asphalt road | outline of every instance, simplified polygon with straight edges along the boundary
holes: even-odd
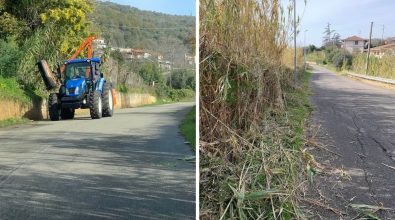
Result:
[[[337,169],[346,171],[342,174],[338,174],[336,178],[328,178],[321,182],[321,199],[325,198],[330,205],[346,213],[359,214],[350,208],[350,204],[363,204],[380,206],[395,209],[395,169],[389,167],[395,167],[395,90],[386,89],[343,76],[337,75],[321,67],[315,66],[311,83],[313,95],[312,102],[314,107],[313,120],[315,124],[319,124],[324,132],[321,132],[320,138],[326,147],[339,155],[332,154],[327,151],[315,151],[316,160]],[[395,211],[381,211],[377,214],[384,219],[395,219]],[[355,216],[349,216],[344,219],[350,219]]]
[[[120,110],[115,112],[114,117],[92,120],[88,117],[78,117],[74,120],[54,122],[48,121],[35,122],[25,125],[0,130],[0,219],[145,219],[195,219],[195,164],[182,160],[194,154],[179,132],[178,126],[181,120],[194,104],[190,102],[164,105]]]

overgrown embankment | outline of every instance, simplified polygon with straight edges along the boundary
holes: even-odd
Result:
[[[9,119],[15,119],[14,122],[23,117],[28,118],[40,118],[40,115],[42,115],[41,106],[42,108],[42,102],[40,98],[32,92],[28,90],[23,90],[20,85],[15,78],[5,78],[0,76],[0,122]]]
[[[327,47],[320,51],[313,51],[308,54],[307,59],[312,62],[314,62],[319,65],[327,65],[330,69],[338,71],[351,71],[360,74],[371,76],[379,77],[389,79],[395,79],[395,56],[389,55],[385,55],[381,57],[376,57],[372,54],[370,57],[369,65],[369,69],[366,71],[367,54],[363,53],[364,54],[357,53],[351,54],[344,50],[345,49],[340,49],[331,47]]]
[[[307,85],[308,75],[299,74],[305,83],[294,86],[292,71],[285,66],[284,58],[287,54],[287,23],[280,9],[280,0],[265,1],[263,5],[253,0],[245,1],[225,1],[203,0],[200,5],[201,18],[200,43],[200,149],[200,219],[291,219],[302,215],[297,206],[298,187],[303,180],[304,166],[301,150],[303,143],[303,125],[309,111]]]

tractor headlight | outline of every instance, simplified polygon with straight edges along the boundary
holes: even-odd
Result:
[[[80,87],[76,87],[74,93],[76,95],[80,94],[79,93],[79,91]]]

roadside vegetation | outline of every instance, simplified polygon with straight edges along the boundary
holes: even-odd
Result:
[[[194,106],[188,113],[181,123],[180,128],[180,130],[182,134],[189,143],[191,147],[195,152],[196,148],[196,107]]]
[[[0,128],[6,127],[14,125],[23,124],[29,122],[29,120],[24,118],[7,118],[9,119],[1,120],[0,121]]]
[[[90,26],[88,23],[87,16],[92,10],[91,2],[79,0],[73,1],[25,1],[17,2],[5,0],[0,2],[0,96],[5,99],[13,100],[25,103],[32,99],[46,96],[45,89],[36,65],[37,60],[46,59],[52,64],[61,61],[74,52],[76,46],[88,35]]]
[[[339,71],[351,71],[360,74],[362,74],[390,79],[395,79],[395,57],[388,55],[378,58],[372,55],[370,57],[369,70],[366,74],[367,53],[359,54],[352,54],[342,49],[330,47],[322,47],[313,51],[309,50],[308,49],[307,60],[314,62],[320,65],[326,65],[334,70]]]
[[[308,82],[309,75],[299,71],[297,86],[293,81],[293,71],[286,65],[292,63],[289,59],[291,50],[287,48],[288,25],[292,23],[280,8],[280,0],[265,1],[264,7],[253,0],[247,1],[226,1],[202,0],[200,4],[200,37],[200,134],[200,219],[295,219],[303,216],[298,206],[299,187],[306,178],[306,163],[302,155],[304,122],[310,111],[309,103]],[[301,56],[300,51],[298,59],[300,66]],[[288,12],[293,11],[290,6]]]
[[[0,77],[0,97],[2,100],[7,99],[16,101],[25,104],[29,104],[31,103],[31,99],[29,97],[26,93],[26,91],[21,88],[21,86],[15,78],[5,78],[1,76]]]
[[[307,55],[307,60],[314,62],[320,65],[327,65],[331,69],[337,71],[352,71],[359,74],[363,74],[390,79],[395,79],[395,56],[387,55],[380,58],[376,57],[371,53],[369,64],[369,69],[366,71],[367,53],[351,53],[340,47],[341,43],[339,34],[335,30],[331,29],[329,23],[325,29],[323,39],[323,46],[318,49],[315,45],[311,45],[305,48]],[[372,48],[380,45],[384,42],[379,39],[372,39]]]
[[[370,62],[369,66],[368,75],[385,78],[390,79],[395,79],[395,56],[391,56],[387,55],[388,56],[383,56],[382,58],[378,58],[373,56],[370,57]],[[366,68],[366,54],[360,54],[353,57],[353,59],[352,70],[357,73],[361,74],[365,74]]]
[[[126,61],[124,57],[117,50],[110,53],[108,61],[103,65],[105,72],[109,73],[108,75],[119,92],[127,93],[132,92],[148,93],[156,97],[159,103],[186,101],[192,101],[195,97],[195,86],[196,82],[194,70],[191,70],[184,68],[169,71],[167,75],[164,75],[162,70],[156,62],[145,62],[143,63],[131,61]]]

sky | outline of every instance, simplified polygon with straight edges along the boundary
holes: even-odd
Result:
[[[195,16],[196,2],[195,0],[111,0],[109,1],[124,5],[129,5],[133,7],[135,7],[142,10],[146,10],[160,12],[168,14],[177,15],[186,15],[191,16],[189,15]]]
[[[341,35],[341,39],[354,35],[369,39],[370,22],[374,21],[372,34],[372,38],[381,38],[384,24],[384,37],[395,37],[395,0],[307,0],[307,4],[305,5],[303,0],[296,0],[297,8],[297,13],[301,19],[300,33],[298,37],[298,44],[301,45],[304,41],[304,30],[307,30],[306,35],[306,44],[313,44],[317,46],[321,46],[324,29],[328,22],[331,24],[331,28]],[[289,2],[289,0],[283,0],[283,2]]]

